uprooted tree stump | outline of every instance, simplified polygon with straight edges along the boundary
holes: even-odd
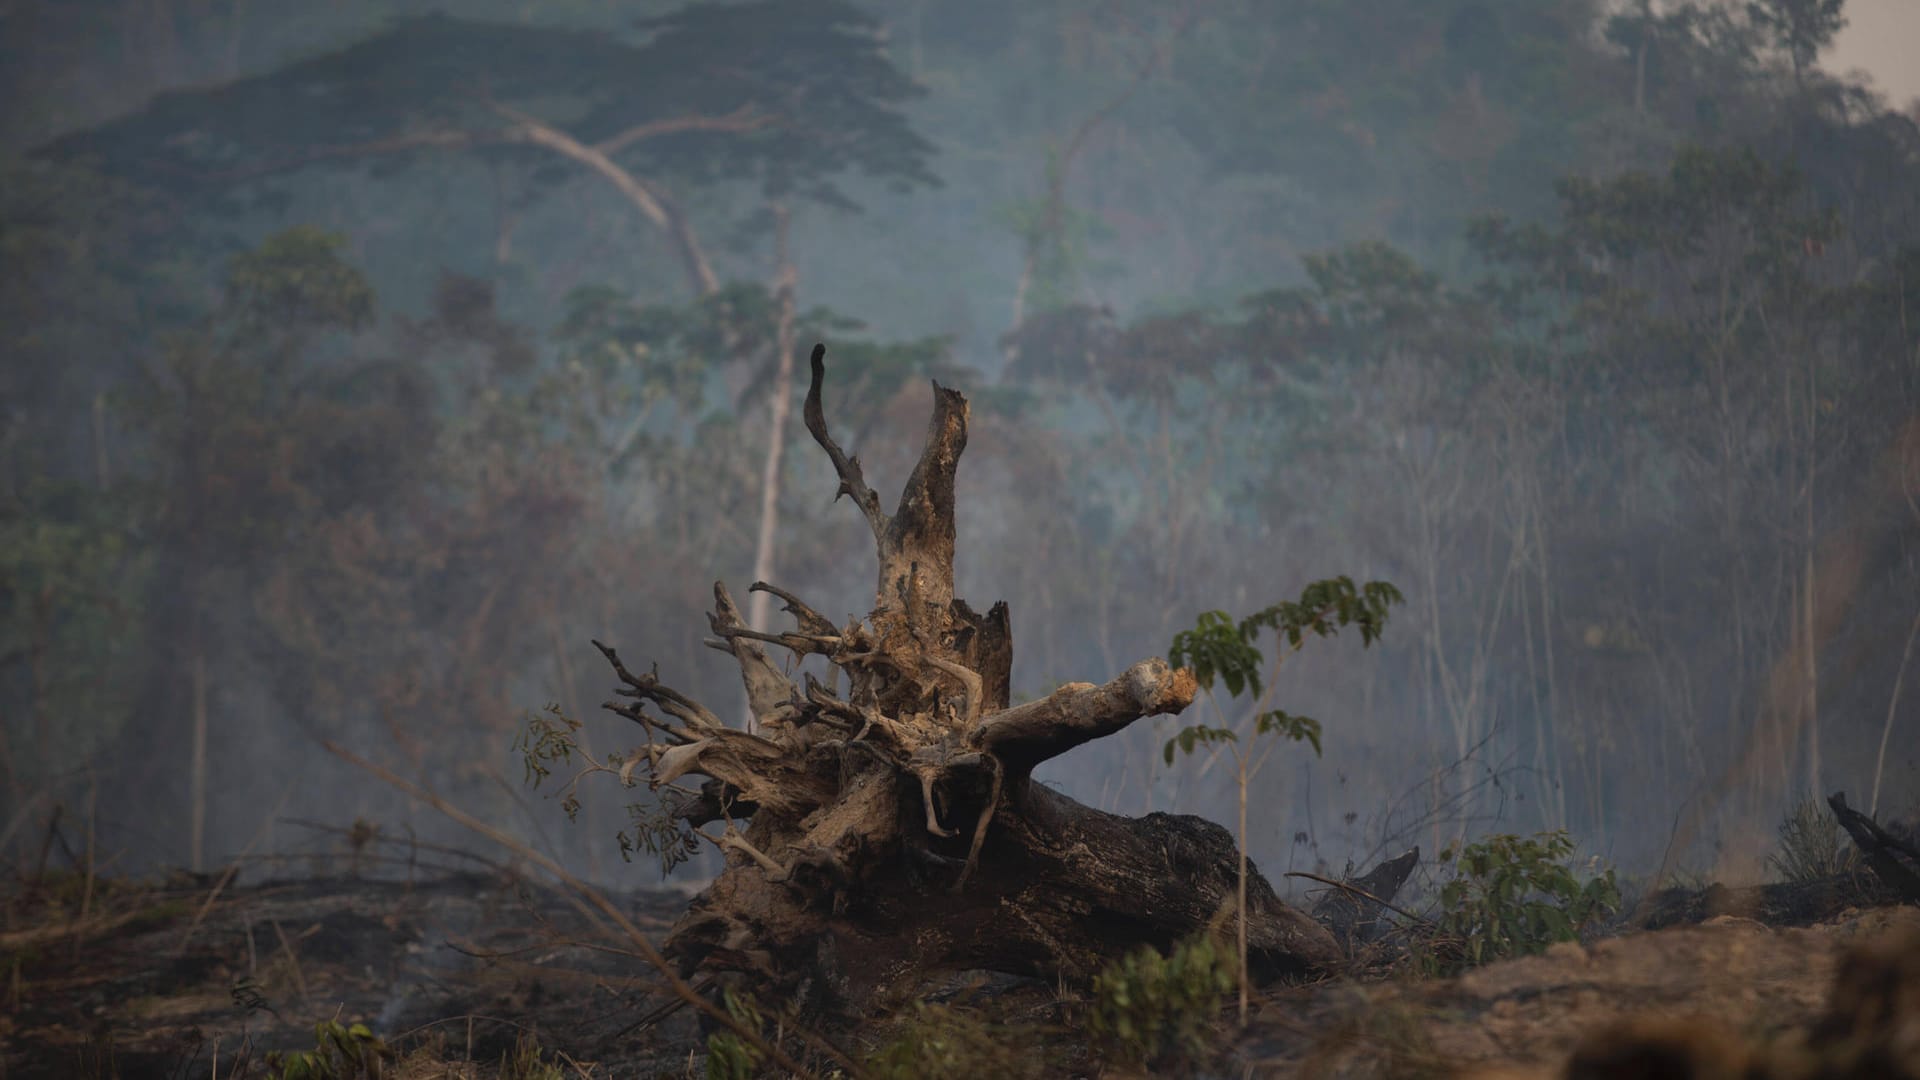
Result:
[[[1193,674],[1153,657],[1101,685],[1069,683],[1040,699],[1011,706],[1012,635],[1004,601],[982,616],[954,593],[956,468],[967,441],[968,404],[959,392],[938,386],[925,448],[892,515],[829,432],[822,403],[824,346],[814,346],[804,422],[870,526],[880,560],[875,606],[868,618],[839,628],[793,595],[763,581],[750,586],[778,597],[798,627],[772,634],[747,627],[724,583],[716,583],[709,646],[730,653],[739,665],[756,731],[728,728],[712,711],[647,674],[637,674],[597,641],[623,685],[607,707],[645,727],[650,740],[640,760],[663,799],[661,827],[696,831],[725,850],[728,865],[671,930],[665,951],[686,977],[701,974],[797,1002],[811,1012],[852,1011],[903,999],[932,976],[977,969],[1079,981],[1142,942],[1163,947],[1231,913],[1236,881],[1236,845],[1226,829],[1195,816],[1158,813],[1131,819],[1095,810],[1032,780],[1035,767],[1084,743],[1119,732],[1139,718],[1184,711],[1197,692]],[[1247,889],[1249,972],[1263,981],[1337,964],[1341,952],[1326,928],[1283,902],[1251,868]],[[766,644],[825,660],[827,677],[790,679],[767,655]],[[706,777],[696,791],[679,783],[689,777]]]

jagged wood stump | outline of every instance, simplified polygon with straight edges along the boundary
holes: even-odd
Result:
[[[872,529],[880,562],[875,607],[868,618],[839,628],[784,589],[753,583],[782,600],[797,629],[772,634],[747,628],[724,584],[717,583],[708,645],[731,654],[740,667],[756,732],[727,728],[713,712],[647,674],[636,674],[597,641],[623,685],[609,708],[643,725],[650,738],[642,760],[674,826],[696,830],[726,851],[727,867],[672,929],[665,949],[686,975],[705,974],[825,1012],[860,1010],[899,1001],[930,977],[973,968],[1082,981],[1119,954],[1144,942],[1161,948],[1232,911],[1236,846],[1226,829],[1197,817],[1156,813],[1135,820],[1091,809],[1030,779],[1040,763],[1147,716],[1182,712],[1197,692],[1192,674],[1156,658],[1141,661],[1104,685],[1068,684],[1039,700],[1009,705],[1012,641],[1005,602],[981,615],[954,594],[955,473],[967,439],[968,405],[961,393],[938,386],[924,450],[892,515],[829,433],[822,404],[824,346],[815,345],[803,419]],[[1249,870],[1249,969],[1262,980],[1331,966],[1341,952],[1325,928],[1278,899],[1263,877]],[[766,655],[765,644],[826,659],[830,678],[790,680]]]

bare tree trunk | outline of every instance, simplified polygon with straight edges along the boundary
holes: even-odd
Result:
[[[41,588],[35,595],[31,604],[33,629],[29,647],[29,668],[33,698],[32,713],[37,765],[47,776],[52,774],[51,744],[52,740],[48,698],[47,655],[51,647],[53,612],[53,588],[50,584]]]
[[[798,272],[791,259],[789,245],[789,211],[783,202],[772,206],[775,223],[776,261],[775,295],[778,308],[776,330],[776,359],[771,399],[769,438],[762,476],[760,517],[753,574],[756,581],[770,581],[775,575],[776,536],[785,433],[790,411],[793,379],[795,299]],[[771,594],[756,590],[749,599],[748,626],[761,630],[766,629]],[[748,711],[747,729],[752,731],[752,715]]]
[[[105,392],[97,392],[93,398],[92,407],[93,444],[97,483],[101,490],[108,490],[111,485],[111,479],[107,446],[105,408]]]
[[[206,675],[204,651],[196,629],[191,662],[192,704],[192,731],[189,791],[190,808],[189,843],[190,848],[189,865],[194,872],[204,871],[207,773],[208,718],[206,700]]]
[[[605,179],[631,204],[653,223],[666,231],[673,241],[695,296],[705,296],[718,290],[719,282],[685,213],[667,193],[621,166],[601,147],[584,144],[566,133],[527,114],[496,103],[492,109],[517,124],[510,140],[543,147],[584,165]]]
[[[1251,746],[1236,747],[1237,815],[1236,932],[1236,958],[1238,990],[1238,1019],[1242,1028],[1247,1024],[1249,1003],[1249,973],[1247,969],[1247,876],[1249,863],[1247,853],[1247,812],[1248,758],[1252,752]]]
[[[1059,241],[1066,228],[1066,182],[1072,166],[1094,132],[1130,100],[1165,63],[1171,46],[1188,31],[1201,16],[1201,5],[1193,5],[1176,20],[1165,41],[1148,41],[1146,55],[1138,64],[1133,78],[1114,96],[1085,118],[1072,134],[1057,161],[1050,161],[1040,214],[1042,218],[1028,236],[1012,311],[1012,326],[1019,327],[1024,320],[1028,294],[1033,282],[1037,263],[1045,245]]]
[[[1809,748],[1808,773],[1808,798],[1818,797],[1822,790],[1818,674],[1818,651],[1814,644],[1816,639],[1817,583],[1815,555],[1818,538],[1815,531],[1814,505],[1818,464],[1818,394],[1813,371],[1809,365],[1806,407],[1806,450],[1804,509],[1804,553],[1805,601],[1801,631],[1808,644],[1805,659],[1805,677],[1807,681],[1806,712]]]
[[[1920,615],[1916,615],[1904,647],[1901,661],[1893,683],[1885,722],[1875,761],[1874,778],[1868,813],[1870,817],[1876,813],[1887,749],[1902,690],[1905,675],[1916,638],[1920,636]]]

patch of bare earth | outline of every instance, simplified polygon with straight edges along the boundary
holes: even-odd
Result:
[[[1854,1075],[1800,1060],[1807,1039],[1823,1021],[1845,1023],[1832,1009],[1838,995],[1841,1014],[1870,989],[1841,978],[1845,958],[1911,956],[1896,976],[1910,983],[1885,995],[1898,1011],[1913,1010],[1892,1038],[1905,1038],[1908,1068],[1920,1070],[1920,918],[1920,908],[1905,906],[1856,911],[1810,927],[1774,928],[1750,919],[1721,915],[1701,924],[1552,947],[1546,954],[1489,965],[1453,979],[1326,984],[1271,995],[1242,1049],[1256,1076],[1562,1076],[1574,1052],[1677,1038],[1683,1052],[1735,1068],[1760,1061],[1758,1076]],[[1607,1076],[1653,1075],[1628,1066]],[[1659,1075],[1717,1075],[1708,1071]]]

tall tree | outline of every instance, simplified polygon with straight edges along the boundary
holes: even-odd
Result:
[[[171,747],[186,735],[188,860],[197,870],[205,858],[213,684],[219,673],[210,669],[220,631],[231,624],[220,598],[233,596],[234,574],[281,550],[284,525],[296,510],[301,492],[286,479],[295,459],[281,426],[299,393],[306,350],[323,335],[360,328],[372,317],[373,293],[359,273],[339,259],[339,239],[308,228],[281,233],[231,261],[222,307],[199,326],[168,341],[144,374],[137,407],[128,411],[157,466],[152,477],[151,543],[167,572],[153,576],[148,608],[156,650],[150,667],[151,697],[182,724],[151,724],[147,737]]]
[[[1797,82],[1803,82],[1806,72],[1847,22],[1844,12],[1845,0],[1756,0],[1747,4],[1748,17],[1769,35],[1777,48],[1788,56]]]
[[[468,151],[518,164],[534,189],[551,191],[574,169],[597,175],[668,239],[694,294],[713,293],[721,283],[685,202],[689,193],[742,182],[758,184],[769,194],[851,208],[835,178],[856,172],[904,186],[931,184],[930,145],[912,130],[899,108],[920,92],[888,59],[875,21],[842,0],[760,1],[746,4],[700,5],[637,24],[637,37],[435,15],[401,20],[384,33],[337,51],[215,88],[166,94],[137,114],[54,141],[45,151],[60,158],[95,158],[117,173],[202,195],[310,168],[393,163],[434,151]]]

